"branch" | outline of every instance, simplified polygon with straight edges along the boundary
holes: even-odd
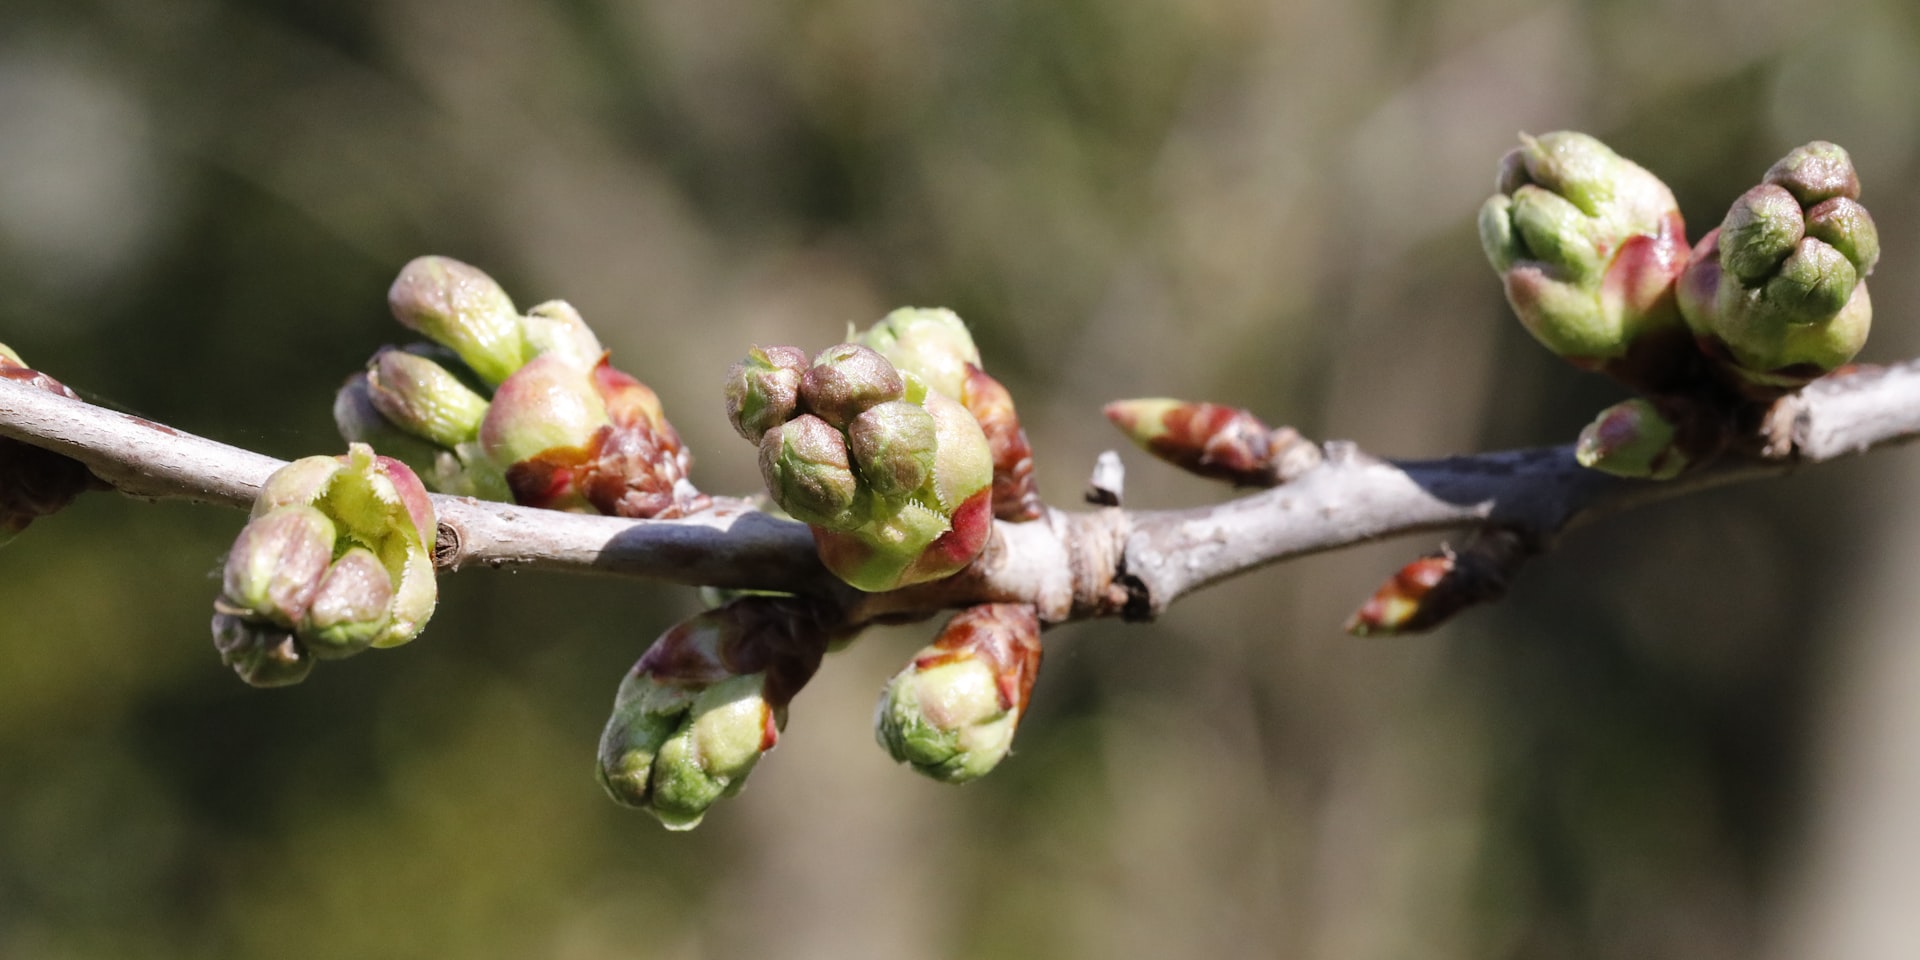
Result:
[[[1193,590],[1286,559],[1408,533],[1465,527],[1509,530],[1540,550],[1581,522],[1645,503],[1896,444],[1920,435],[1920,360],[1889,367],[1857,369],[1830,376],[1776,403],[1765,422],[1764,453],[1719,461],[1665,482],[1622,480],[1578,466],[1570,445],[1398,463],[1377,459],[1344,442],[1328,442],[1324,462],[1285,485],[1218,505],[1176,511],[1133,511],[1110,507],[1084,512],[1049,511],[1039,521],[997,525],[986,553],[964,572],[945,580],[882,594],[861,594],[838,582],[819,564],[806,526],[756,513],[746,501],[721,499],[711,511],[677,520],[632,520],[562,513],[446,496],[433,497],[439,521],[436,564],[449,572],[471,564],[613,574],[688,584],[780,590],[836,599],[854,622],[924,617],[942,609],[988,602],[1030,602],[1049,624],[1102,615],[1148,619]],[[283,462],[136,417],[0,380],[0,434],[77,459],[114,488],[136,498],[185,500],[247,509],[264,480]]]

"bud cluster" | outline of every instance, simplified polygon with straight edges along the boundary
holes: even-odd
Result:
[[[615,801],[649,811],[671,830],[692,829],[718,799],[737,793],[761,756],[774,747],[785,724],[787,704],[815,672],[826,649],[830,633],[810,604],[794,598],[748,595],[672,626],[646,651],[621,684],[599,747],[598,770],[602,783]]]
[[[1718,452],[1732,436],[1746,433],[1751,410],[1848,363],[1864,344],[1872,318],[1865,280],[1880,256],[1874,220],[1859,202],[1860,183],[1846,150],[1821,140],[1796,148],[1767,171],[1762,182],[1737,198],[1720,224],[1689,251],[1672,193],[1656,178],[1584,134],[1562,132],[1531,138],[1501,161],[1497,194],[1482,207],[1479,229],[1486,255],[1503,278],[1510,303],[1534,337],[1574,363],[1610,373],[1644,396],[1606,409],[1583,433],[1575,453],[1582,464],[1621,476],[1665,480]]]
[[[754,348],[729,370],[726,388],[728,417],[741,436],[758,444],[760,470],[772,499],[792,517],[811,525],[822,562],[841,579],[861,590],[880,591],[948,576],[966,566],[984,547],[991,530],[992,453],[979,425],[957,401],[912,373],[904,373],[874,350],[858,343],[843,343],[822,351],[810,361],[797,347]]]
[[[63,508],[81,493],[100,485],[83,464],[40,447],[7,438],[0,438],[0,546],[10,541],[39,517],[49,515]],[[0,343],[0,378],[73,399],[80,399],[74,392],[50,376],[27,367],[18,354]]]
[[[276,471],[261,489],[248,522],[228,555],[212,626],[215,643],[223,659],[249,684],[266,687],[300,682],[315,660],[345,657],[369,648],[402,645],[421,632],[438,599],[432,558],[435,524],[431,503],[421,482],[407,466],[356,442],[343,457],[304,457]]]
[[[970,781],[988,773],[1009,753],[1016,728],[1028,704],[1042,656],[1039,621],[1033,607],[1022,604],[985,604],[966,609],[953,617],[933,643],[922,651],[886,685],[875,713],[876,737],[893,758],[936,780],[955,783]]]
[[[372,444],[414,465],[437,491],[536,506],[639,518],[680,516],[704,508],[709,502],[687,479],[692,460],[650,388],[610,365],[604,348],[575,309],[564,301],[549,301],[520,314],[502,288],[482,271],[447,257],[420,257],[406,265],[388,293],[394,317],[434,342],[381,350],[341,390],[335,402],[335,421],[347,439]]]
[[[1495,193],[1480,209],[1479,228],[1484,252],[1504,282],[1507,298],[1527,330],[1553,352],[1582,367],[1605,370],[1630,382],[1660,379],[1685,339],[1671,288],[1688,261],[1683,221],[1672,193],[1658,178],[1584,133],[1556,132],[1536,137],[1522,135],[1522,144],[1502,158]]]
[[[1703,237],[1677,290],[1680,309],[1704,351],[1756,393],[1791,391],[1849,362],[1864,344],[1871,325],[1871,306],[1865,282],[1880,257],[1877,230],[1868,211],[1859,203],[1860,185],[1848,153],[1834,144],[1817,141],[1795,149],[1769,169],[1762,182],[1736,199],[1722,223]]]
[[[903,308],[894,310],[854,340],[877,352],[900,370],[915,375],[934,389],[956,400],[975,418],[987,439],[993,462],[992,499],[994,516],[1012,523],[1038,519],[1044,512],[1033,474],[1032,450],[1020,422],[1009,391],[983,369],[980,355],[963,321],[953,311],[942,308]]]

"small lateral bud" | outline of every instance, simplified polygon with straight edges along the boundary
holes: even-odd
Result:
[[[93,488],[105,488],[81,462],[24,442],[0,437],[0,546],[4,546],[36,519],[60,511],[81,493]],[[27,367],[16,352],[0,343],[0,378],[75,400],[80,399],[74,392],[50,376]]]
[[[1634,398],[1609,407],[1582,431],[1576,445],[1575,457],[1582,466],[1623,477],[1658,480],[1672,479],[1686,468],[1690,459],[1677,442],[1675,425],[1664,416],[1652,402],[1642,398]]]

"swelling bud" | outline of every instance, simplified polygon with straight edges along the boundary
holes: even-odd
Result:
[[[1041,658],[1040,627],[1033,607],[1019,604],[986,604],[964,610],[948,622],[937,639],[886,685],[875,713],[876,738],[895,760],[942,782],[959,783],[975,780],[993,769],[1008,755],[1019,720],[1026,709]]]

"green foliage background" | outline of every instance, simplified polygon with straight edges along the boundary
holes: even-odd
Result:
[[[331,665],[289,691],[247,690],[217,663],[205,624],[235,512],[92,495],[0,552],[0,957],[1446,957],[1865,956],[1912,920],[1913,768],[1915,456],[1909,451],[1665,505],[1581,531],[1523,576],[1511,600],[1422,639],[1357,642],[1337,625],[1391,570],[1432,543],[1396,543],[1280,566],[1189,600],[1155,626],[1083,625],[1057,631],[1015,757],[980,785],[947,789],[892,767],[868,732],[873,694],[932,626],[878,631],[826,665],[747,791],[687,836],[606,802],[589,767],[616,682],[653,636],[697,607],[692,590],[479,570],[444,579],[442,609],[415,645]],[[1675,186],[1696,237],[1787,147],[1820,136],[1852,149],[1889,251],[1872,283],[1880,314],[1869,361],[1916,354],[1920,12],[1896,0],[1786,3],[1261,0],[800,0],[786,4],[581,0],[15,0],[0,11],[0,339],[97,402],[282,457],[332,451],[331,391],[378,346],[404,336],[384,313],[385,284],[413,254],[454,254],[496,274],[521,303],[570,298],[627,367],[661,392],[709,490],[751,490],[753,457],[721,417],[719,374],[751,342],[823,346],[901,303],[956,307],[1022,405],[1049,499],[1072,505],[1096,453],[1117,443],[1098,406],[1123,394],[1211,398],[1396,457],[1565,441],[1617,391],[1538,350],[1510,318],[1476,245],[1471,218],[1517,129],[1596,132]],[[1132,506],[1181,506],[1224,495],[1129,454]]]

